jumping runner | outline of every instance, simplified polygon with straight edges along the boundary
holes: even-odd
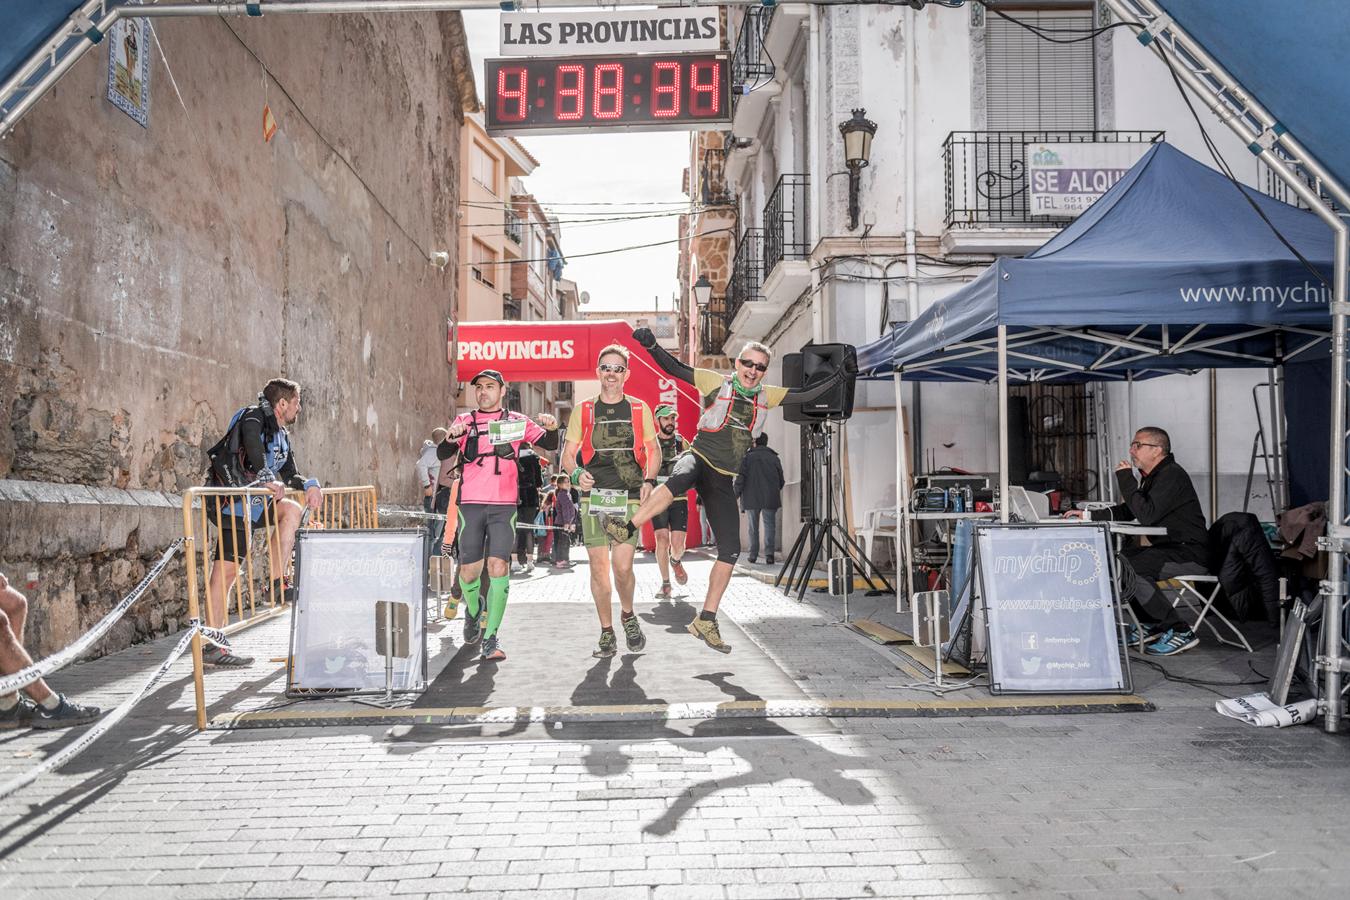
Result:
[[[632,337],[651,354],[656,363],[671,376],[694,386],[700,395],[703,410],[691,451],[676,461],[668,481],[654,489],[629,521],[609,520],[604,527],[615,540],[623,540],[672,504],[674,497],[694,488],[703,504],[719,551],[711,572],[703,610],[686,630],[719,652],[730,653],[731,647],[721,639],[715,614],[740,552],[738,507],[732,482],[753,440],[762,432],[769,411],[783,403],[807,403],[835,388],[841,379],[857,375],[856,362],[851,359],[824,381],[807,389],[792,389],[761,384],[773,356],[769,348],[759,342],[748,342],[737,358],[734,372],[728,375],[687,366],[659,346],[650,328],[635,329]]]
[[[482,640],[481,660],[502,662],[506,657],[498,635],[509,592],[509,559],[515,544],[518,467],[516,461],[520,445],[526,442],[547,450],[557,449],[557,421],[549,414],[540,415],[538,424],[521,414],[501,407],[506,382],[497,370],[483,370],[471,380],[478,409],[459,415],[449,426],[449,440],[438,447],[438,455],[447,454],[446,444],[456,445],[463,459],[458,518],[459,581],[465,606],[464,640],[468,645]],[[481,577],[486,555],[489,585],[485,604],[480,602]]]
[[[583,540],[590,562],[590,582],[601,631],[594,658],[613,657],[618,643],[612,624],[612,590],[617,586],[627,650],[639,653],[647,643],[633,608],[635,582],[633,562],[638,540],[636,532],[628,532],[616,539],[606,532],[605,521],[621,523],[633,516],[656,484],[656,473],[662,457],[650,408],[644,402],[625,394],[622,389],[629,376],[629,350],[615,343],[600,351],[596,373],[602,387],[599,396],[582,402],[570,417],[560,464],[583,493],[580,506]]]
[[[668,600],[672,598],[670,575],[672,568],[678,584],[685,585],[689,577],[681,561],[686,548],[688,512],[687,495],[674,496],[670,508],[655,515],[652,520],[655,540],[655,552],[662,579],[661,587],[656,595],[658,599]],[[675,408],[662,404],[655,411],[661,455],[661,465],[657,477],[658,486],[668,481],[676,461],[689,447],[689,443],[677,433],[677,413]]]

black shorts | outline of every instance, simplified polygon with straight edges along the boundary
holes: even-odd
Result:
[[[676,462],[666,486],[675,496],[684,495],[690,488],[695,489],[701,501],[718,548],[717,561],[734,564],[740,554],[740,514],[731,476],[716,470],[694,452],[683,455]]]
[[[457,542],[459,551],[458,562],[461,566],[478,562],[487,557],[505,561],[509,559],[516,545],[515,528],[517,514],[515,506],[502,504],[460,504]]]
[[[214,558],[225,561],[237,563],[247,556],[249,525],[244,517],[226,514],[222,508],[219,514],[219,529]],[[263,531],[265,523],[275,525],[277,515],[273,501],[268,499],[262,515],[252,524],[252,531]],[[214,527],[217,522],[218,499],[214,497],[207,497],[206,512],[208,523]]]
[[[680,532],[686,532],[688,520],[688,504],[685,496],[681,495],[676,497],[667,509],[653,517],[651,521],[655,530],[667,529]]]

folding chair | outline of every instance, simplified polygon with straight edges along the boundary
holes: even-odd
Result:
[[[869,560],[873,558],[874,545],[877,538],[888,539],[894,542],[898,541],[897,530],[896,513],[894,508],[881,508],[865,511],[863,525],[857,532],[864,549],[865,554]],[[896,559],[899,558],[897,545]]]
[[[1199,611],[1191,630],[1198,631],[1202,624],[1206,625],[1218,641],[1231,646],[1245,648],[1250,654],[1253,649],[1241,631],[1218,610],[1214,605],[1221,587],[1218,578],[1212,575],[1201,575],[1182,574],[1155,582],[1158,588],[1171,595],[1173,608],[1177,610],[1180,603],[1184,603],[1192,613]],[[1239,639],[1235,641],[1223,637],[1213,623],[1204,621],[1212,614]]]

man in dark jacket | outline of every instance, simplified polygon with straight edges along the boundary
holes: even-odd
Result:
[[[1118,462],[1115,473],[1122,503],[1091,513],[1093,520],[1138,521],[1141,525],[1166,527],[1168,534],[1149,538],[1148,546],[1126,548],[1119,556],[1122,592],[1134,605],[1146,638],[1155,638],[1144,651],[1151,655],[1168,656],[1196,647],[1199,639],[1158,589],[1155,582],[1182,574],[1207,574],[1208,538],[1203,511],[1188,473],[1174,460],[1167,431],[1157,427],[1144,427],[1136,432],[1129,450],[1130,459],[1144,477],[1137,482],[1130,462]],[[1067,514],[1082,517],[1081,511]]]
[[[776,516],[781,504],[781,490],[785,482],[781,462],[776,452],[768,447],[768,435],[761,433],[744,458],[734,484],[734,489],[748,518],[749,534],[749,562],[757,563],[761,517],[764,525],[766,562],[770,565],[775,564],[776,532]]]

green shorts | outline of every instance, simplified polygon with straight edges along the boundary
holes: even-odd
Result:
[[[617,543],[605,533],[601,527],[602,516],[589,514],[589,497],[583,497],[580,504],[583,544],[587,548],[608,546],[612,543]],[[636,513],[639,507],[639,500],[629,499],[627,506],[627,515],[630,520]],[[625,543],[637,548],[641,529],[637,529]]]

